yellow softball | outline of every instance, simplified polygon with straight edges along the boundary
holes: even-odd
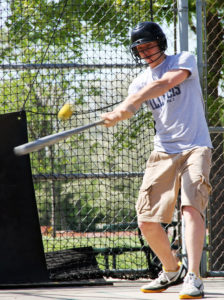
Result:
[[[73,105],[68,103],[66,103],[60,110],[58,113],[58,119],[62,120],[65,121],[63,120],[68,120],[72,115],[74,111]]]

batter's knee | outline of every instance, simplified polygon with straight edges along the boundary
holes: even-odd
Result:
[[[204,217],[200,212],[199,210],[192,206],[183,206],[182,209],[182,213],[184,217],[184,218],[193,219],[198,217],[202,217],[200,218],[204,219]]]
[[[138,224],[138,226],[141,231],[143,235],[148,232],[152,232],[156,230],[157,230],[158,226],[160,226],[160,224],[159,223],[151,222],[147,222],[139,221]]]

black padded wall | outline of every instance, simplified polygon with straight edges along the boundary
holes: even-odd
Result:
[[[44,253],[41,235],[38,215],[33,184],[30,164],[29,155],[18,157],[14,155],[13,149],[14,147],[27,142],[27,129],[26,116],[25,112],[18,112],[0,115],[0,284],[34,283],[45,282],[49,280]]]

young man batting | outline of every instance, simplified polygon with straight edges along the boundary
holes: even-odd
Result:
[[[205,117],[202,95],[196,63],[194,56],[188,52],[182,52],[176,55],[166,55],[167,43],[166,37],[158,24],[151,22],[140,22],[131,32],[131,50],[136,60],[142,59],[150,66],[132,82],[129,88],[129,94],[125,100],[112,111],[101,115],[106,127],[114,126],[120,121],[131,118],[145,101],[154,118],[156,133],[154,139],[154,150],[148,159],[136,206],[139,226],[150,247],[159,258],[163,266],[163,270],[156,279],[143,286],[140,291],[148,293],[162,292],[170,286],[185,282],[179,295],[179,299],[195,299],[202,298],[204,294],[203,283],[199,275],[199,267],[203,248],[205,232],[204,212],[208,202],[210,190],[209,175],[211,164],[211,152],[212,146]],[[185,223],[185,238],[188,260],[188,270],[182,265],[178,265],[173,255],[167,235],[160,223],[171,223],[179,190],[181,190],[181,208]]]

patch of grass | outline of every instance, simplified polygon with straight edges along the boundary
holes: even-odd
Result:
[[[72,248],[87,247],[91,246],[94,248],[113,248],[117,247],[122,248],[129,247],[127,248],[135,247],[139,247],[141,246],[139,240],[137,236],[127,237],[118,237],[120,236],[114,237],[74,237],[70,238],[66,237],[55,237],[57,238],[43,236],[43,240],[44,250],[46,252],[61,250]]]
[[[44,251],[47,252],[76,248],[92,246],[96,250],[108,248],[129,248],[142,247],[137,236],[117,237],[80,237],[57,237],[55,238],[47,236],[43,236]],[[139,269],[143,269],[147,268],[147,263],[146,258],[144,252],[140,251],[133,252],[129,251],[127,252],[116,255],[116,258],[111,255],[108,255],[108,259],[109,269],[114,269],[114,264],[116,259],[116,269],[132,269],[134,270]],[[106,267],[106,258],[105,254],[101,251],[96,257],[100,269],[104,270]]]

